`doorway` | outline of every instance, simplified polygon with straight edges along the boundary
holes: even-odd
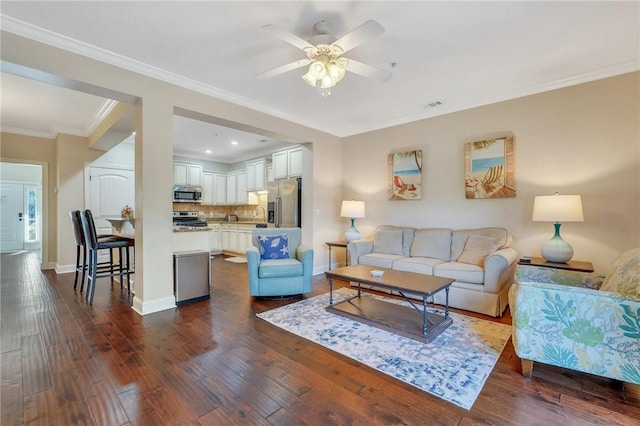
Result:
[[[42,166],[37,165],[2,162],[0,169],[0,252],[8,252],[26,250],[41,250],[43,238],[42,227],[43,221],[42,182]]]

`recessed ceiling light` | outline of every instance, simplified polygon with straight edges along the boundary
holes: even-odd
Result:
[[[204,151],[206,152],[204,153],[211,154],[212,152],[212,150],[208,149]]]
[[[234,140],[234,141],[231,142],[232,145],[238,145],[238,142]]]

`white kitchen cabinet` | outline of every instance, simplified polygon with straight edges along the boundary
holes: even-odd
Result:
[[[193,164],[181,162],[174,162],[174,185],[190,185],[203,186],[203,166],[198,164]]]
[[[226,186],[226,204],[236,204],[237,200],[237,175],[235,172],[227,173]]]
[[[223,224],[221,226],[222,250],[226,252],[231,252],[238,253],[238,238],[237,225]]]
[[[188,184],[190,185],[203,186],[203,166],[196,164],[188,164]]]
[[[211,205],[215,203],[215,174],[210,172],[203,172],[202,177],[203,185],[202,204],[207,205]]]
[[[255,226],[247,225],[238,225],[237,232],[238,252],[242,254],[246,254],[246,250],[252,245],[252,232]]]
[[[236,173],[236,204],[248,204],[247,185],[247,175],[245,171],[241,171]]]
[[[289,150],[289,177],[298,177],[302,176],[302,147],[299,147]]]
[[[189,167],[187,163],[174,162],[174,185],[188,185]]]
[[[246,175],[246,186],[247,191],[261,191],[266,190],[266,159],[260,159],[252,161],[245,163]]]
[[[290,149],[273,153],[272,156],[273,178],[278,179],[302,176],[302,147],[296,147]]]
[[[272,154],[273,179],[288,178],[288,151],[281,151]]]
[[[211,254],[216,253],[222,250],[221,231],[220,225],[215,224],[211,226],[211,230],[209,234],[209,243]]]
[[[226,174],[222,174],[216,173],[214,176],[214,204],[219,205],[223,205],[227,203],[227,178]]]

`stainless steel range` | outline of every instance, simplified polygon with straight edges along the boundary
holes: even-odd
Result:
[[[207,222],[199,219],[199,213],[195,211],[173,211],[173,223],[174,229],[194,229],[206,227],[208,226]]]

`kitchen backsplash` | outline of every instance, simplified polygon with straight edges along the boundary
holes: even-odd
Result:
[[[217,206],[215,205],[202,205],[183,203],[173,203],[173,211],[197,211],[205,218],[224,218],[228,214],[232,214],[236,215],[240,218],[254,219],[257,220],[264,219],[266,222],[267,200],[267,194],[258,194],[258,205]]]

